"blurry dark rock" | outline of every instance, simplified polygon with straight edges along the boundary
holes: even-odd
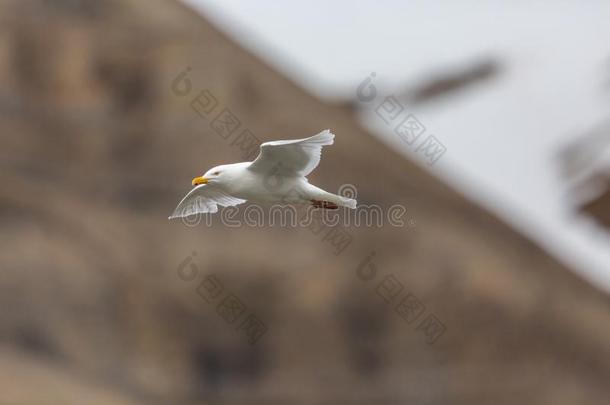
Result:
[[[361,288],[351,286],[345,293],[338,309],[338,316],[346,347],[349,352],[354,369],[359,372],[369,377],[383,368],[385,359],[383,351],[384,343],[383,336],[389,332],[390,321],[387,316],[393,315],[383,307],[382,299],[369,291],[365,291]]]
[[[22,349],[35,355],[49,357],[58,357],[59,355],[56,345],[50,340],[50,336],[47,333],[40,330],[35,326],[28,326],[27,325],[16,330],[15,344]]]
[[[413,104],[426,102],[455,93],[466,88],[468,88],[494,78],[501,72],[501,64],[496,59],[489,59],[474,63],[461,69],[450,70],[442,74],[438,74],[429,78],[424,82],[408,92],[408,98]]]
[[[595,176],[587,180],[589,182],[596,182],[601,190],[597,192],[594,196],[582,202],[579,207],[580,212],[596,220],[603,227],[610,229],[610,177],[607,173],[605,176]]]
[[[559,155],[561,173],[565,179],[573,185],[570,194],[571,198],[575,203],[579,212],[591,218],[604,228],[610,229],[610,163],[608,159],[610,148],[610,121],[605,121],[597,125],[592,129],[586,132],[564,148]]]

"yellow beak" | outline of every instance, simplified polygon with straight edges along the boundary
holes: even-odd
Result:
[[[192,180],[192,185],[194,186],[202,184],[206,184],[208,183],[208,179],[202,176],[198,177],[197,177]]]

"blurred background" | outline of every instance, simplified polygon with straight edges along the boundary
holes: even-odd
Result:
[[[0,2],[0,138],[0,404],[424,404],[605,403],[610,393],[610,237],[610,88],[609,3],[565,1],[498,3],[436,1],[288,2],[224,0],[4,0]],[[353,226],[319,229],[274,226],[229,228],[216,218],[209,224],[166,220],[195,176],[218,164],[241,161],[262,141],[310,136],[329,127],[338,137],[309,179],[329,191],[352,184],[360,204],[379,204],[386,213],[396,203],[406,207],[403,226]]]

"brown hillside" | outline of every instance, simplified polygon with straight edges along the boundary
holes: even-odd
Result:
[[[7,0],[0,3],[0,228],[0,404],[229,404],[233,403],[358,404],[541,404],[604,404],[610,394],[610,300],[511,228],[372,137],[360,127],[347,108],[322,103],[226,38],[210,23],[181,4],[170,0]],[[217,164],[244,160],[237,136],[247,128],[261,141],[308,136],[330,127],[337,136],[310,180],[331,191],[348,182],[357,186],[360,204],[406,205],[406,226],[346,227],[352,242],[340,255],[322,233],[276,226],[230,228],[217,222],[190,227],[166,220],[194,176]],[[203,279],[212,274],[267,326],[267,332],[252,346],[237,322],[229,324],[196,292]],[[224,107],[241,121],[240,129],[223,139],[210,125]],[[422,316],[409,324],[394,309],[408,292],[426,307]],[[206,88],[219,104],[209,116],[196,114],[189,103]],[[433,313],[447,330],[430,345],[420,322]],[[377,288],[389,274],[404,286],[399,296],[387,304]],[[187,68],[191,87],[185,95],[175,95],[175,78]],[[372,252],[376,278],[367,282],[357,275]],[[198,270],[196,278],[187,282],[179,276],[184,268]],[[188,258],[196,267],[179,267]]]

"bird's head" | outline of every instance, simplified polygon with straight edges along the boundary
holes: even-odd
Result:
[[[192,185],[195,186],[203,184],[216,184],[222,181],[223,177],[226,173],[227,169],[224,165],[214,167],[206,172],[203,176],[195,177],[192,181]]]

